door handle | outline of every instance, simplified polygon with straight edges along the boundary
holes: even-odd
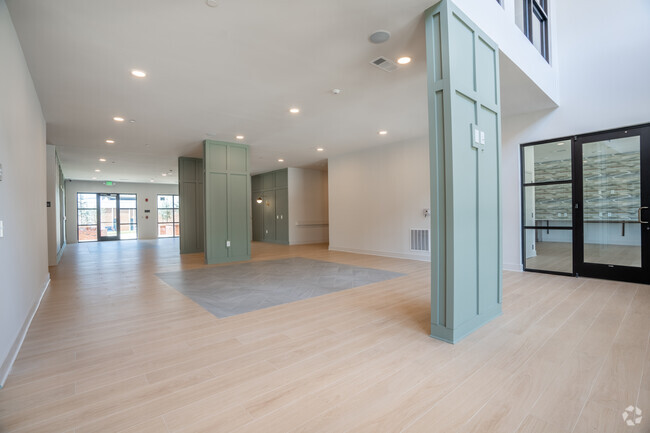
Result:
[[[648,224],[648,221],[643,221],[641,215],[643,210],[649,208],[646,206],[642,206],[638,208],[638,222],[644,224]]]

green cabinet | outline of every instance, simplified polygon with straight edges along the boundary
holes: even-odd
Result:
[[[246,260],[250,260],[250,234],[249,225],[251,208],[250,181],[248,154],[248,147],[245,145],[205,140],[204,146],[205,225],[205,262],[209,264]]]
[[[179,157],[179,164],[180,232],[180,254],[204,252],[204,213],[203,160],[198,158]]]
[[[252,176],[251,181],[252,188],[251,203],[253,207],[253,228],[252,232],[254,241],[260,241],[287,244],[289,243],[288,204],[288,169],[284,169]],[[262,203],[257,203],[258,198],[262,198]]]

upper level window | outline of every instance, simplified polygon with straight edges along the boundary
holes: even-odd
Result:
[[[526,36],[545,59],[549,61],[548,20],[548,0],[515,0],[515,9],[516,23]]]

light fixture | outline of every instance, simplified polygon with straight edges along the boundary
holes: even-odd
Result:
[[[411,62],[412,59],[409,57],[408,56],[404,56],[397,59],[397,63],[401,65],[405,65]]]
[[[284,159],[283,158],[279,158],[278,161],[279,162],[284,162]]]
[[[96,172],[100,172],[102,170],[98,169],[93,170]]]
[[[259,196],[256,200],[257,203],[260,204],[264,201],[263,200],[261,196]]]
[[[160,174],[164,177],[165,177],[168,175],[165,173]]]
[[[113,144],[116,142],[112,139],[108,139],[104,141],[108,144]]]
[[[129,123],[134,123],[137,122],[133,119],[131,119],[130,118]]]
[[[119,116],[115,116],[114,118],[113,116],[113,120],[117,122],[123,122],[125,119],[124,118]]]
[[[386,130],[381,130],[377,132],[379,133],[377,134],[382,135],[387,135],[388,131]]]
[[[323,152],[324,150],[325,149],[320,147],[315,149],[319,152]]]
[[[245,137],[242,135],[238,135],[237,134],[236,139],[241,140],[243,140]]]
[[[92,180],[96,180],[98,178],[96,177],[92,177]]]
[[[137,78],[143,78],[147,76],[146,72],[145,72],[141,70],[135,70],[135,69],[131,71],[131,75]]]
[[[565,144],[564,142],[560,142],[556,144],[559,146],[561,146]]]
[[[106,159],[104,158],[99,158],[99,161],[102,162],[106,162]]]
[[[155,179],[150,179],[150,183],[151,181],[153,184],[154,180]]]
[[[388,31],[384,30],[377,30],[369,36],[370,43],[371,42],[375,44],[379,44],[385,42],[390,38],[390,34]]]
[[[293,107],[289,109],[290,113],[295,114],[296,114],[300,113],[300,109],[296,107]]]

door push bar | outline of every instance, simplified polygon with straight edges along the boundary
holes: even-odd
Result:
[[[642,206],[638,208],[638,222],[644,224],[648,224],[648,221],[643,221],[641,215],[643,210],[649,208],[646,206]]]

